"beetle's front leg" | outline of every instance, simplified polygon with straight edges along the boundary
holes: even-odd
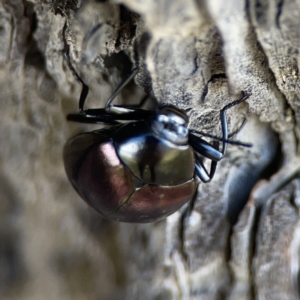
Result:
[[[195,151],[195,170],[196,174],[200,179],[201,181],[205,183],[209,182],[213,179],[216,169],[218,161],[219,161],[223,158],[223,154],[218,150],[219,144],[218,142],[214,142],[212,146],[207,142],[206,141],[199,138],[197,140],[193,140],[193,147]],[[211,163],[210,167],[210,171],[208,172],[202,161],[198,156],[197,153],[202,155],[204,157],[212,160]]]
[[[207,183],[211,181],[213,179],[215,172],[217,164],[216,160],[211,162],[210,172],[208,174],[208,172],[202,161],[200,159],[196,159],[195,166],[195,172],[196,174],[202,182]]]
[[[220,112],[220,116],[222,132],[222,136],[224,140],[227,140],[228,138],[228,130],[226,114],[226,110],[227,110],[230,108],[243,102],[249,98],[249,95],[243,93],[243,97],[226,105]],[[221,151],[224,156],[226,151],[227,145],[227,143],[223,141],[222,145],[222,149]],[[242,126],[241,127],[244,125],[245,121],[244,119]]]

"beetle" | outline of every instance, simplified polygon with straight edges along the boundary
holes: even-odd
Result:
[[[113,105],[112,102],[125,85],[138,73],[137,69],[133,69],[129,75],[117,88],[107,101],[104,108],[96,109],[83,109],[89,91],[88,87],[80,77],[72,65],[68,53],[65,52],[68,64],[75,77],[82,83],[82,89],[79,101],[79,113],[69,114],[66,118],[71,121],[87,123],[98,123],[108,125],[106,128],[80,134],[72,138],[66,143],[63,153],[64,164],[67,176],[73,186],[82,199],[104,217],[123,222],[145,223],[159,220],[172,214],[193,197],[196,190],[196,176],[204,183],[210,182],[214,176],[217,164],[225,156],[227,143],[250,147],[252,145],[229,140],[227,127],[226,110],[245,101],[250,96],[245,94],[238,100],[232,102],[224,107],[220,112],[222,138],[215,137],[205,133],[187,128],[189,120],[184,111],[172,105],[160,104],[153,110],[146,110],[136,106],[123,106]],[[199,136],[213,137],[217,141],[212,145]],[[203,162],[204,158],[211,160],[210,170],[206,168]],[[221,150],[218,149],[220,141],[222,145]]]

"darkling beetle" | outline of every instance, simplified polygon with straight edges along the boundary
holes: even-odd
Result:
[[[80,134],[70,139],[65,146],[63,155],[65,168],[68,178],[79,195],[93,208],[104,217],[123,222],[145,223],[159,220],[168,216],[176,211],[184,204],[192,198],[196,190],[196,174],[203,183],[211,181],[215,173],[217,163],[225,156],[227,143],[248,147],[252,145],[228,140],[226,110],[246,100],[250,96],[244,94],[242,98],[227,105],[220,111],[222,138],[215,137],[195,130],[188,129],[188,118],[185,112],[172,105],[162,104],[158,105],[155,110],[148,110],[142,109],[138,106],[123,106],[113,105],[112,102],[125,85],[138,73],[137,69],[133,69],[129,75],[118,87],[107,101],[104,108],[96,109],[83,109],[88,93],[88,87],[79,76],[72,65],[67,50],[65,54],[70,69],[83,86],[79,101],[79,113],[69,114],[67,120],[86,123],[97,123],[110,125],[106,128]],[[209,137],[216,140],[212,146],[198,135]],[[211,160],[209,172],[203,163],[204,157]],[[220,141],[222,145],[221,151],[218,150]]]

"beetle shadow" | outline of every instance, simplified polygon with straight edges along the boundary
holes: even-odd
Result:
[[[281,144],[277,136],[278,140],[277,147],[275,153],[273,157],[264,169],[256,169],[252,168],[246,172],[242,169],[238,176],[236,176],[235,183],[232,187],[229,188],[229,192],[228,197],[229,201],[228,206],[227,217],[231,225],[235,225],[241,212],[249,200],[249,196],[255,184],[261,179],[268,179],[280,169],[283,163],[284,158],[281,149]],[[240,181],[238,184],[236,181]]]

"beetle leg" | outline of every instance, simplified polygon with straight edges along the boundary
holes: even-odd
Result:
[[[142,120],[150,116],[155,112],[151,111],[137,108],[143,105],[147,97],[145,97],[139,105],[135,106],[119,106],[111,104],[114,99],[118,95],[122,88],[128,84],[133,77],[137,74],[138,71],[135,67],[123,82],[119,85],[115,91],[109,98],[106,103],[106,107],[98,109],[90,109],[84,110],[84,104],[88,94],[89,88],[81,78],[71,63],[69,53],[69,47],[65,40],[65,50],[64,54],[69,67],[73,74],[76,78],[82,85],[82,89],[81,94],[79,100],[79,108],[80,112],[73,114],[69,114],[67,118],[70,121],[85,123],[100,123],[108,125],[112,125],[119,124],[118,120],[119,121],[135,121]]]
[[[209,174],[208,172],[202,161],[200,159],[196,158],[195,166],[195,170],[196,174],[200,179],[202,182],[207,183],[211,181],[213,179],[215,172],[217,164],[216,160],[211,162],[210,170]]]
[[[112,107],[115,107],[112,104],[113,101],[123,88],[135,77],[138,72],[138,69],[136,68],[134,68],[129,74],[119,85],[113,93],[107,100],[106,102],[105,109],[109,111]]]
[[[228,139],[239,132],[246,123],[246,118],[244,119],[242,124],[238,130],[232,134],[228,135],[228,130],[226,114],[226,110],[248,99],[249,95],[243,93],[242,98],[232,102],[225,106],[220,112],[220,117],[222,132],[222,149],[223,150],[219,151],[219,144],[215,142],[212,146],[207,142],[199,137],[193,134],[198,132],[190,130],[189,135],[189,142],[193,148],[196,153],[200,154],[205,157],[212,160],[209,174],[203,163],[196,155],[195,170],[196,174],[202,181],[206,183],[212,180],[216,170],[217,162],[223,158],[226,152],[227,145]]]
[[[217,164],[219,162],[212,160],[210,168],[210,180],[212,180],[214,176],[216,170]],[[218,152],[219,148],[219,142],[215,141],[213,141],[213,146]]]
[[[209,182],[213,179],[216,169],[218,161],[218,160],[211,158],[212,159],[210,167],[210,171],[209,173],[204,165],[202,160],[196,155],[195,160],[196,160],[195,165],[195,171],[200,180],[205,183]],[[218,150],[219,146],[219,142],[214,141],[213,145],[210,145],[210,147],[214,149],[217,152],[215,153],[219,152],[219,154],[221,154]],[[204,151],[201,155],[207,158],[207,156]],[[199,153],[201,152],[196,152]]]
[[[214,161],[219,161],[224,157],[223,153],[218,150],[218,147],[219,143],[215,143],[212,145],[207,142],[199,137],[195,136],[194,134],[190,133],[189,136],[189,142],[193,148],[195,152],[200,154],[206,158],[210,159]]]
[[[82,89],[79,100],[79,108],[80,112],[83,112],[84,110],[84,104],[88,95],[89,89],[88,85],[84,82],[75,69],[71,62],[70,55],[69,56],[70,48],[68,44],[67,45],[66,38],[65,34],[67,26],[66,23],[63,30],[64,50],[64,56],[67,62],[68,66],[75,77],[82,85]]]
[[[85,123],[95,123],[111,125],[117,124],[121,123],[117,121],[136,121],[148,119],[150,117],[155,113],[152,111],[141,109],[129,108],[118,106],[119,110],[119,113],[115,111],[113,112],[107,112],[105,108],[99,109],[90,109],[86,110],[82,113],[69,114],[66,118],[70,121]]]
[[[226,140],[228,139],[228,130],[226,114],[226,110],[234,106],[243,102],[249,98],[249,95],[243,93],[243,97],[226,105],[220,112],[220,116],[221,124],[223,139]],[[222,145],[222,149],[221,151],[223,155],[225,154],[227,146],[227,143],[223,141]],[[243,127],[243,124],[242,125]]]

